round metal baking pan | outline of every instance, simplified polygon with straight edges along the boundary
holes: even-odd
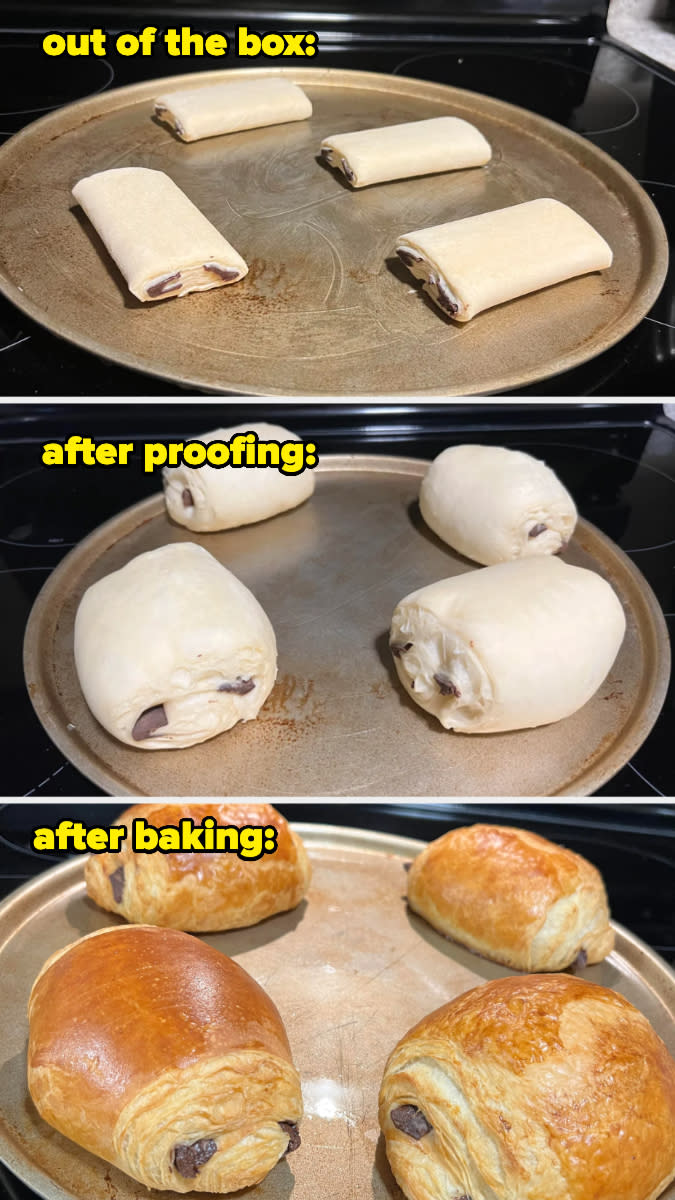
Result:
[[[309,502],[274,519],[222,533],[193,534],[169,521],[161,493],[133,506],[94,531],[67,555],[40,591],[26,629],[24,663],[29,695],[48,734],[75,766],[100,787],[116,795],[385,796],[533,796],[590,794],[614,775],[640,747],[661,709],[669,679],[670,650],[664,617],[646,580],[618,547],[590,524],[580,521],[565,560],[597,571],[612,584],[626,611],[628,633],[607,681],[583,708],[565,720],[535,729],[488,735],[452,734],[412,702],[397,681],[387,644],[391,616],[398,601],[424,583],[477,568],[445,545],[423,524],[417,504],[420,481],[428,468],[427,461],[392,457],[326,455],[316,469],[316,492]],[[79,600],[88,586],[141,553],[174,541],[197,541],[234,572],[257,596],[276,630],[279,656],[278,681],[257,719],[189,749],[146,751],[118,742],[95,721],[80,692],[73,659],[73,623]]]
[[[401,1194],[389,1171],[377,1122],[377,1095],[386,1059],[400,1037],[425,1014],[485,980],[515,974],[449,942],[406,909],[404,863],[417,855],[424,845],[416,840],[358,830],[296,824],[312,858],[313,880],[308,897],[296,910],[271,918],[256,927],[205,936],[203,940],[235,959],[268,991],[282,1015],[303,1085],[305,1116],[301,1125],[302,1147],[290,1160],[279,1163],[262,1183],[246,1193],[258,1200],[299,1200],[316,1200],[316,1196],[400,1200]],[[26,1087],[27,1002],[32,984],[48,955],[92,931],[125,922],[97,908],[85,895],[82,859],[51,869],[6,899],[0,907],[0,1003],[4,1025],[0,1062],[0,1157],[20,1178],[46,1200],[139,1200],[147,1191],[124,1174],[63,1137],[39,1118]],[[671,1052],[675,1054],[675,976],[663,960],[631,933],[615,923],[616,947],[604,962],[574,973],[621,993],[646,1016]],[[659,1199],[675,1200],[675,1183]],[[171,1200],[175,1193],[155,1192],[156,1200]]]
[[[30,125],[0,148],[0,188],[3,198],[3,237],[0,249],[0,288],[17,306],[53,332],[105,358],[189,387],[215,392],[294,396],[469,395],[519,388],[578,365],[618,342],[643,318],[658,297],[668,266],[668,243],[662,223],[649,197],[626,170],[587,140],[542,117],[484,95],[415,79],[348,70],[258,68],[227,72],[227,78],[283,75],[303,85],[315,106],[312,119],[184,144],[151,117],[156,94],[220,80],[224,72],[214,71],[152,81],[106,92],[63,108]],[[446,320],[415,285],[392,251],[396,237],[407,231],[549,195],[572,206],[603,235],[615,251],[612,267],[495,308],[462,325]],[[166,171],[248,261],[250,272],[239,285],[145,305],[134,298],[70,191],[82,176],[120,166],[142,166]],[[493,160],[485,167],[353,190],[316,157],[322,137],[339,132],[448,114],[476,123],[493,147]]]

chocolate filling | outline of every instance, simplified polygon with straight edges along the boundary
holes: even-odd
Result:
[[[153,284],[147,287],[147,295],[154,298],[176,289],[181,276],[181,272],[176,273],[165,277]]]
[[[321,147],[320,152],[320,157],[329,163],[331,162],[332,154],[332,149],[329,147]]]
[[[442,279],[438,278],[437,283],[437,287],[438,293],[437,302],[444,311],[451,315],[455,315],[458,311],[459,305],[453,301],[450,293],[446,285]]]
[[[351,183],[355,182],[356,177],[355,173],[354,173],[345,158],[341,158],[341,167],[344,174],[348,181]]]
[[[433,1127],[427,1120],[423,1113],[414,1105],[403,1105],[392,1110],[390,1114],[392,1122],[396,1128],[408,1135],[415,1140],[419,1140],[431,1131]]]
[[[548,529],[547,525],[542,523],[538,523],[529,531],[528,536],[530,538],[534,538],[538,536],[542,533]]]
[[[125,876],[124,867],[120,866],[109,877],[109,881],[111,886],[113,897],[115,903],[121,903],[123,895],[124,883]]]
[[[286,1154],[293,1153],[301,1144],[301,1137],[296,1123],[282,1120],[279,1124],[283,1131],[287,1134],[289,1139]]]
[[[155,730],[168,724],[168,721],[163,704],[148,708],[141,713],[136,721],[132,731],[132,739],[139,741],[151,736]]]
[[[237,280],[240,276],[240,272],[235,268],[224,268],[214,262],[204,263],[205,269],[217,275],[223,280],[227,282]]]
[[[439,688],[440,693],[445,696],[451,695],[457,698],[461,698],[461,693],[455,684],[446,676],[442,674],[435,674],[433,677]]]
[[[407,248],[402,248],[400,247],[396,249],[396,254],[404,264],[409,268],[423,260],[422,256]]]
[[[185,508],[193,507],[194,503],[192,493],[188,488],[184,488],[182,492],[182,502]]]
[[[389,646],[392,654],[395,658],[400,658],[401,654],[412,648],[413,642],[401,643],[392,642]]]
[[[252,691],[256,685],[254,680],[250,678],[246,679],[238,676],[234,682],[225,682],[218,686],[218,692],[232,693],[238,695],[245,695]]]
[[[188,1179],[196,1177],[200,1169],[213,1155],[217,1149],[216,1142],[212,1139],[201,1139],[192,1144],[179,1144],[175,1146],[173,1154],[173,1166],[179,1174]]]

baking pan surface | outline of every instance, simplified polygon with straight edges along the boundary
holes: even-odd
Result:
[[[409,699],[398,682],[387,643],[392,610],[403,597],[427,583],[477,567],[446,546],[424,525],[417,504],[420,481],[430,464],[423,460],[367,455],[321,457],[314,496],[302,506],[267,521],[222,533],[194,534],[168,520],[162,494],[144,500],[95,530],[60,563],[39,595],[26,628],[24,662],[28,691],[47,733],[79,770],[111,794],[174,796],[532,796],[588,794],[608,780],[629,760],[651,729],[663,702],[669,678],[670,652],[664,617],[647,582],[623,552],[595,528],[582,520],[564,557],[568,562],[598,571],[612,584],[625,608],[628,633],[607,681],[581,710],[562,721],[535,729],[488,735],[451,734]],[[83,700],[73,665],[73,628],[76,609],[86,588],[136,555],[174,541],[196,541],[232,570],[257,596],[276,630],[279,658],[277,683],[257,719],[189,749],[146,751],[121,744],[99,726]]]
[[[405,77],[311,67],[298,69],[259,68],[225,73],[228,80],[282,74],[304,86],[315,108],[311,119],[183,144],[151,115],[157,94],[222,80],[223,71],[183,75],[116,89],[69,105],[27,127],[0,148],[3,236],[0,252],[0,289],[21,309],[56,334],[117,363],[204,391],[275,395],[466,395],[515,389],[576,366],[618,342],[647,314],[662,288],[669,260],[666,233],[651,200],[631,175],[589,141],[540,116],[481,94]],[[549,195],[570,205],[603,234],[615,253],[612,267],[494,308],[463,325],[444,319],[393,254],[396,237],[413,230]],[[143,304],[135,299],[70,192],[77,180],[100,170],[138,165],[167,172],[245,258],[251,270],[242,283],[177,300]],[[321,139],[335,133],[453,114],[476,125],[493,145],[489,166],[353,190],[317,157]]]
[[[482,959],[445,940],[406,908],[404,863],[421,851],[423,842],[351,829],[295,824],[308,847],[314,874],[309,896],[299,908],[247,929],[205,936],[204,940],[240,963],[267,990],[281,1012],[303,1084],[305,1116],[301,1124],[302,1146],[289,1160],[279,1163],[262,1183],[246,1193],[254,1200],[313,1200],[319,1196],[342,1200],[403,1200],[387,1164],[377,1120],[377,1096],[385,1061],[399,1038],[424,1015],[483,981],[516,973]],[[40,1119],[28,1095],[26,1084],[27,1001],[32,983],[48,955],[92,931],[125,922],[102,911],[86,897],[81,859],[48,871],[6,899],[0,909],[0,1005],[4,1026],[0,1063],[0,1156],[17,1175],[47,1200],[142,1200],[148,1190],[63,1137]],[[605,962],[578,972],[582,977],[618,991],[645,1014],[673,1054],[675,1050],[675,977],[665,962],[626,929],[616,925],[616,948]],[[176,1193],[152,1192],[158,1200],[170,1200]],[[674,1183],[660,1200],[675,1200]]]

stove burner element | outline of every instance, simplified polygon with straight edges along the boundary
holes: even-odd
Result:
[[[82,488],[81,469],[55,468],[50,469],[39,465],[0,484],[0,545],[40,549],[70,547],[83,538],[91,529],[110,517],[115,506],[96,488],[87,493],[87,504],[81,504]],[[38,506],[34,501],[37,493],[42,498]],[[35,449],[35,458],[39,458],[39,449]]]
[[[509,56],[487,51],[456,54],[438,53],[406,59],[395,68],[395,74],[412,76],[489,95],[538,113],[578,133],[588,135],[610,132],[631,123],[639,112],[639,106],[631,94],[616,83],[577,66],[538,56]]]
[[[51,57],[43,52],[41,45],[29,44],[18,45],[0,41],[0,56],[12,63],[13,70],[0,72],[0,129],[3,134],[11,134],[22,128],[27,122],[63,105],[103,91],[109,86],[115,75],[114,69],[108,59],[88,56],[77,57],[76,64],[69,56]],[[30,88],[22,93],[24,100],[17,100],[16,76],[30,81]]]
[[[675,364],[675,263],[671,254],[668,273],[661,294],[646,320],[663,328],[662,335],[654,331],[655,353],[658,361]],[[675,244],[675,184],[650,180],[639,180],[655,204],[664,223],[671,247]]]

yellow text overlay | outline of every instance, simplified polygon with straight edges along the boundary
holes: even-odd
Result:
[[[317,51],[319,37],[314,31],[257,33],[244,26],[237,26],[233,40],[220,30],[207,33],[195,31],[189,26],[161,30],[151,25],[139,30],[122,32],[113,36],[99,26],[85,31],[63,33],[51,30],[42,40],[42,49],[50,58],[65,55],[70,57],[105,56],[113,52],[125,57],[152,55],[158,45],[169,57],[225,57],[229,52],[231,39],[236,57],[266,58],[314,56]]]
[[[250,861],[275,852],[277,848],[277,829],[272,826],[219,826],[213,816],[205,816],[202,825],[195,825],[191,818],[181,818],[176,825],[156,827],[146,822],[144,818],[134,818],[131,830],[131,847],[135,853],[170,853],[174,852],[206,853],[219,852],[236,854],[239,858]],[[118,853],[129,835],[125,827],[87,827],[82,823],[64,819],[56,826],[39,827],[32,831],[32,846],[35,851],[63,851],[79,853]]]
[[[274,468],[286,475],[296,475],[316,466],[319,462],[315,443],[293,440],[283,441],[261,441],[255,432],[238,433],[228,441],[151,442],[142,443],[143,470],[147,475],[165,466],[198,468],[206,465],[217,468],[228,466],[235,468]],[[42,445],[42,464],[48,467],[128,466],[135,449],[134,442],[99,442],[75,433],[64,442],[47,442]]]

